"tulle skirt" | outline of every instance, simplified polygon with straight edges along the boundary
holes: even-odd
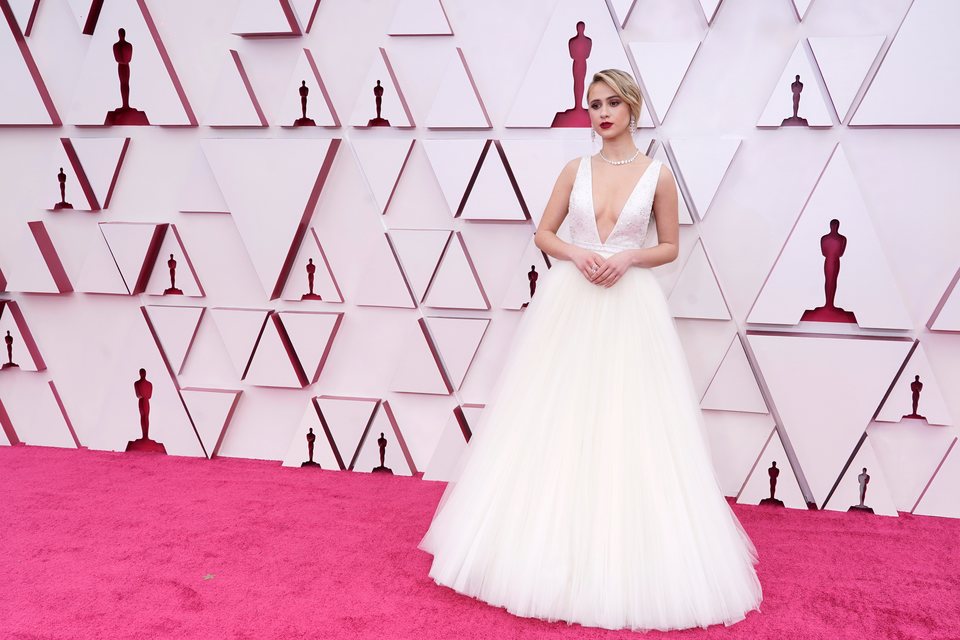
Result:
[[[633,267],[610,289],[589,283],[571,261],[557,260],[525,311],[503,368],[455,472],[418,547],[434,555],[429,575],[436,583],[521,616],[609,629],[662,630],[735,623],[760,606],[762,591],[754,567],[758,560],[757,550],[723,496],[710,456],[699,404],[675,324],[658,281],[649,269]]]

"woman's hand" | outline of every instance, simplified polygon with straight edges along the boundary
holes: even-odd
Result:
[[[600,255],[594,252],[584,249],[578,247],[571,255],[571,260],[578,268],[585,278],[592,281],[592,275],[599,272],[605,263],[605,259]]]
[[[611,256],[605,259],[598,269],[594,271],[592,277],[588,278],[593,283],[608,288],[617,282],[627,270],[634,264],[631,255],[626,251],[622,251]]]

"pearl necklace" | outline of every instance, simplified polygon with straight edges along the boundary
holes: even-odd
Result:
[[[605,161],[610,164],[615,165],[621,165],[629,163],[634,161],[640,154],[640,149],[638,148],[635,154],[631,158],[622,160],[611,160],[605,157],[601,149],[599,153],[600,157]]]

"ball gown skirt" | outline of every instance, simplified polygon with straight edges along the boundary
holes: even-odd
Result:
[[[679,337],[660,286],[650,268],[632,267],[609,289],[588,282],[571,261],[556,260],[521,318],[504,365],[458,465],[439,502],[431,524],[417,547],[434,555],[429,575],[436,583],[521,616],[613,629],[666,630],[740,621],[762,601],[762,591],[754,567],[758,560],[757,550],[723,496],[712,462],[698,400]]]

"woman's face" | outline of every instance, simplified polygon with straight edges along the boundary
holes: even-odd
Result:
[[[598,135],[605,139],[614,138],[629,130],[629,125],[631,114],[629,105],[605,82],[600,81],[593,84],[588,91],[588,111],[590,115],[591,125]]]

